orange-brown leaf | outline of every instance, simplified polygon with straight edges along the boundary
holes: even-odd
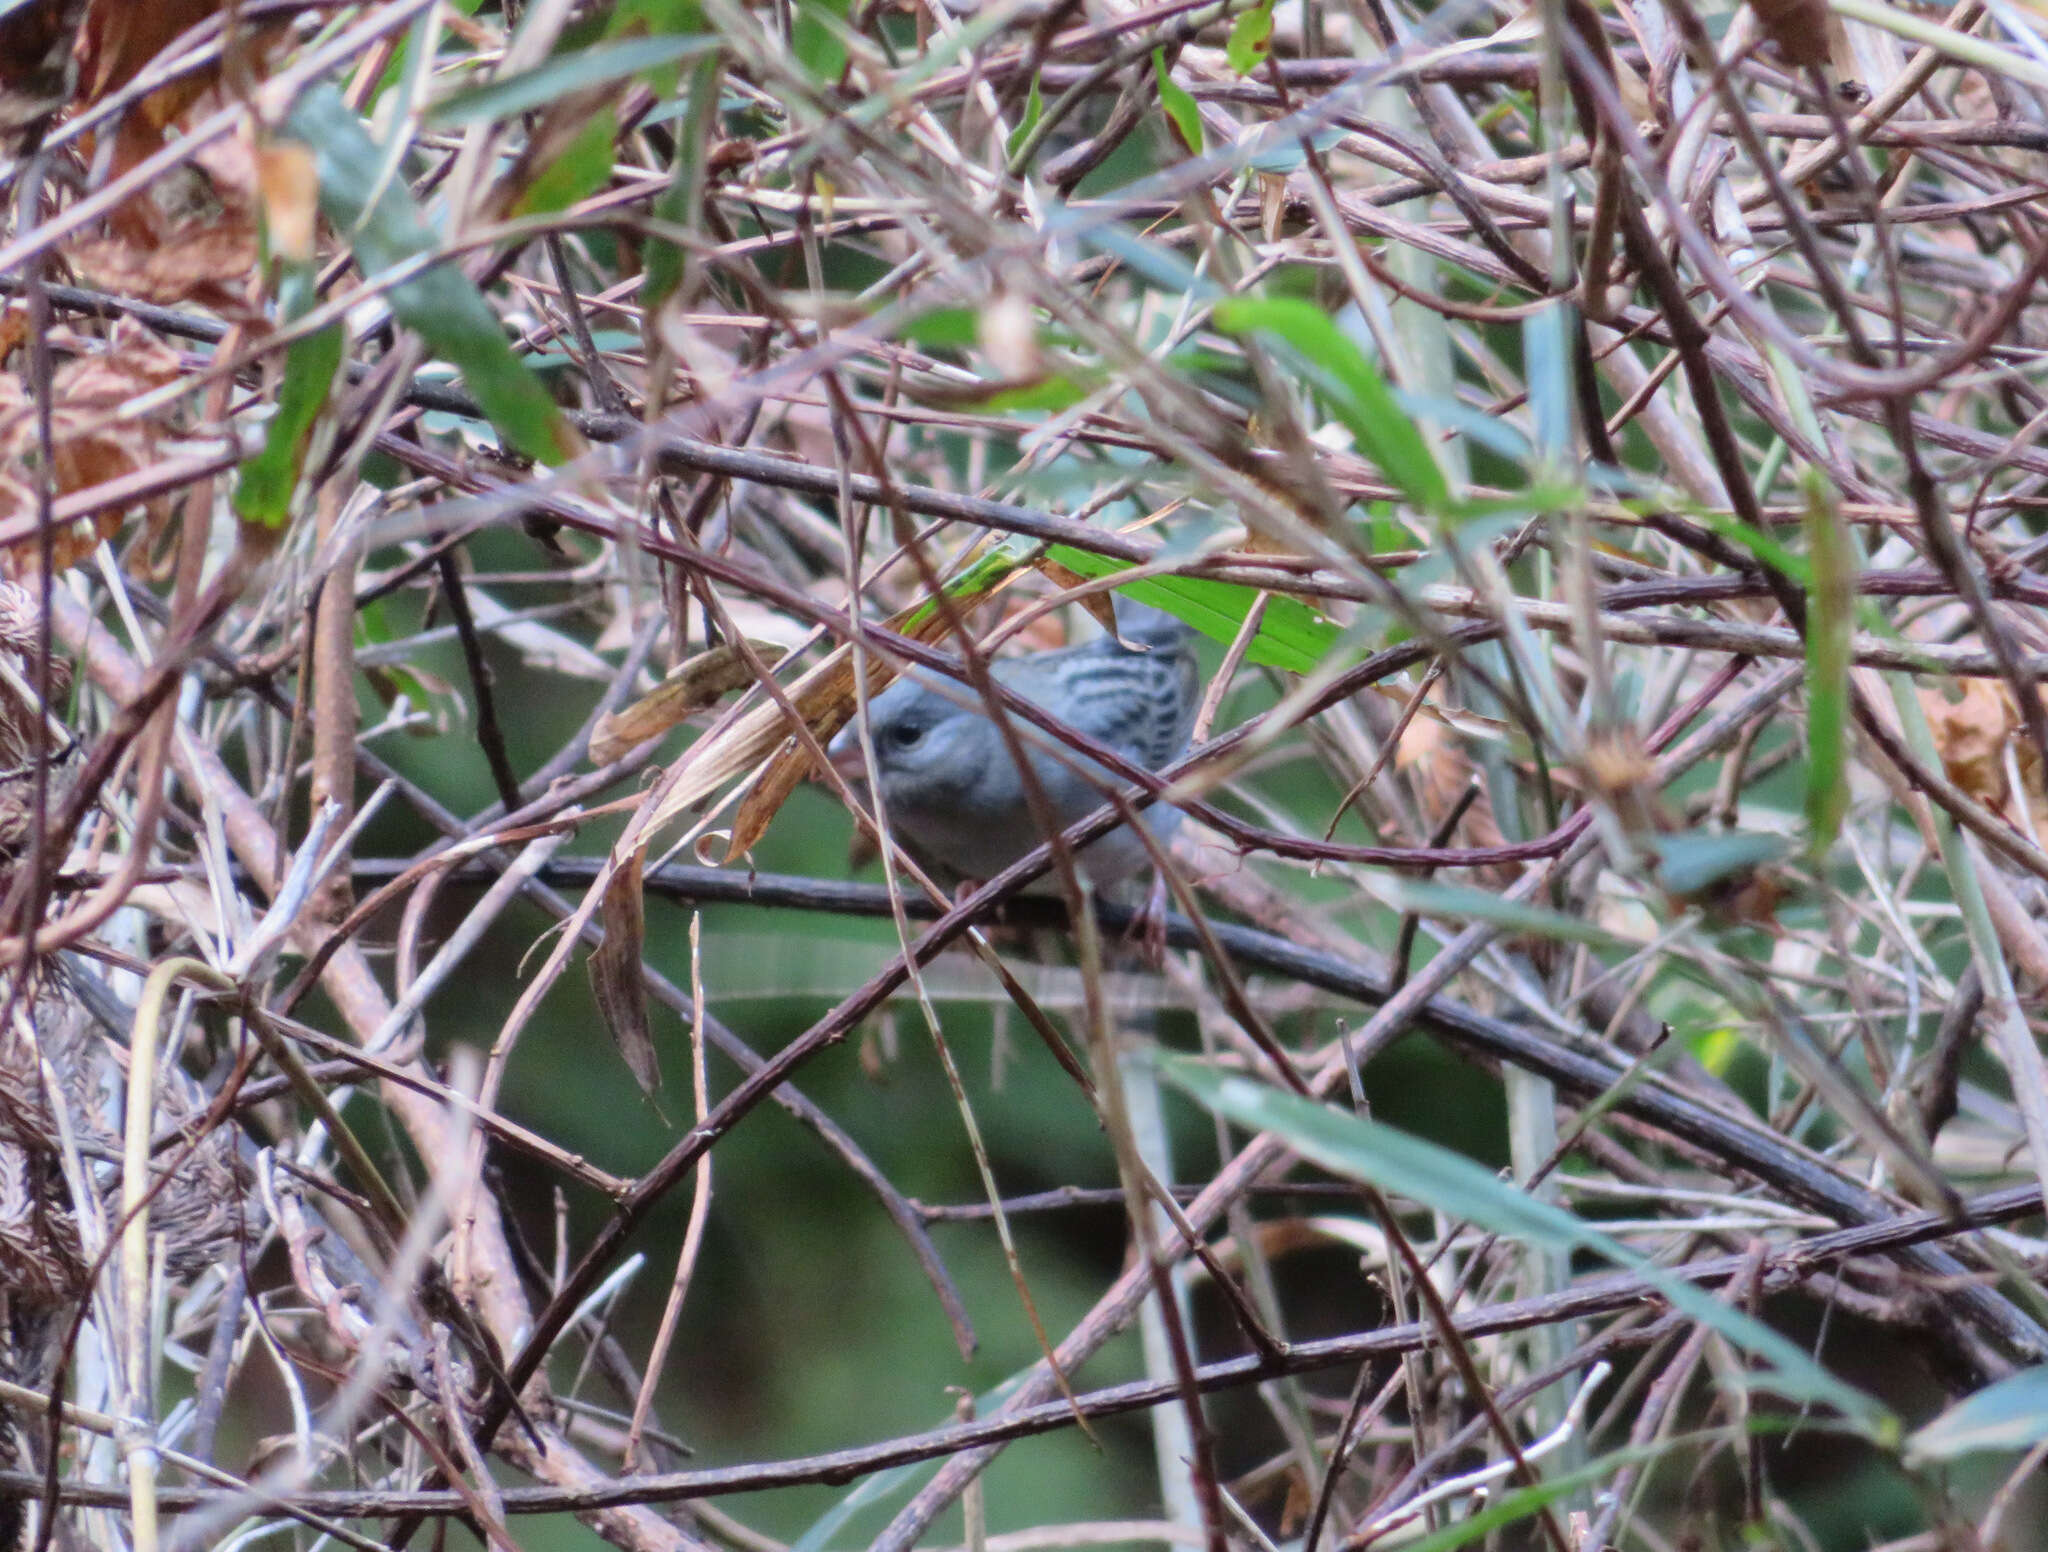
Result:
[[[51,489],[59,497],[121,479],[153,464],[170,425],[159,415],[128,417],[121,412],[136,396],[178,380],[179,357],[141,325],[123,319],[104,350],[67,361],[53,373]],[[0,374],[0,467],[9,472],[0,481],[0,521],[33,516],[35,509],[32,479],[26,474],[38,461],[38,431],[32,401],[22,382],[11,374]],[[53,559],[59,571],[87,556],[100,540],[118,532],[126,510],[116,506],[90,520],[68,525],[56,535]],[[37,552],[33,546],[15,546],[0,554],[0,576],[21,577],[37,568]]]
[[[168,306],[194,300],[224,311],[240,301],[232,285],[250,275],[258,254],[256,230],[247,216],[229,216],[211,223],[195,223],[170,229],[161,240],[136,241],[122,234],[76,242],[66,252],[83,279],[103,290]]]
[[[1964,681],[1959,696],[1952,701],[1941,689],[1922,689],[1920,696],[1937,749],[1949,778],[1973,797],[1995,809],[2002,809],[2009,794],[2004,752],[2017,724],[2005,687],[1993,679],[1975,678]]]

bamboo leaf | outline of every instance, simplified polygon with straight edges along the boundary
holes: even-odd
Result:
[[[434,127],[452,128],[493,121],[546,106],[560,98],[716,51],[722,43],[716,36],[642,36],[611,40],[554,56],[532,69],[452,95],[429,108],[425,120]]]
[[[1191,1059],[1160,1058],[1161,1075],[1209,1109],[1241,1125],[1278,1136],[1303,1157],[1344,1178],[1362,1180],[1488,1230],[1558,1253],[1591,1252],[1642,1277],[1669,1303],[1765,1366],[1747,1377],[1760,1388],[1792,1400],[1830,1406],[1873,1438],[1894,1437],[1896,1419],[1874,1399],[1830,1374],[1789,1339],[1633,1251],[1558,1206],[1535,1197],[1471,1159],[1388,1126]]]
[[[388,303],[397,319],[418,333],[432,351],[460,368],[469,390],[499,433],[517,451],[549,466],[565,462],[579,450],[577,438],[540,382],[514,353],[495,314],[472,282],[453,264],[441,263],[391,288]],[[359,267],[368,278],[435,252],[439,245],[406,187],[395,180],[375,189],[378,149],[364,125],[332,85],[319,84],[302,94],[288,119],[289,132],[313,149],[323,214],[353,243]]]
[[[1162,108],[1179,143],[1189,154],[1200,155],[1204,146],[1199,108],[1191,94],[1172,80],[1163,49],[1155,49],[1153,55],[1155,78]]]
[[[295,341],[287,349],[276,410],[266,427],[264,446],[241,466],[232,500],[240,520],[274,530],[286,526],[290,505],[317,420],[345,354],[345,329],[338,323]],[[285,264],[279,291],[279,322],[288,322],[307,313],[316,302],[316,268],[310,260]]]
[[[1330,407],[1351,433],[1359,446],[1411,503],[1432,515],[1445,516],[1453,511],[1449,485],[1424,436],[1370,360],[1324,311],[1301,299],[1237,297],[1218,302],[1211,317],[1217,328],[1232,335],[1257,334],[1282,341],[1320,386]]]

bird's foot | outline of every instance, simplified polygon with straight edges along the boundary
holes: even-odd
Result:
[[[1131,920],[1124,934],[1126,943],[1134,949],[1145,968],[1156,972],[1164,968],[1167,946],[1167,888],[1164,877],[1155,872],[1143,903]]]

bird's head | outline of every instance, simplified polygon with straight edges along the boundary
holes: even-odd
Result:
[[[1007,763],[994,728],[984,715],[935,690],[901,680],[869,703],[869,722],[882,798],[893,808],[963,807],[992,775],[992,761]],[[837,770],[851,782],[867,780],[856,724],[847,726],[833,740],[828,751]]]

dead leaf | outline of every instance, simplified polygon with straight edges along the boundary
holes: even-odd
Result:
[[[1963,681],[1960,695],[1953,699],[1941,688],[1922,689],[1918,694],[1948,778],[1987,806],[2003,811],[2010,792],[2003,751],[2018,724],[2010,699],[2001,683],[1984,677]]]
[[[642,851],[634,851],[619,860],[606,885],[600,906],[605,938],[589,958],[589,971],[594,998],[625,1062],[644,1093],[653,1093],[660,1085],[659,1061],[652,1037],[645,988],[640,969],[645,934]]]
[[[738,645],[724,645],[696,655],[682,663],[654,690],[625,708],[600,718],[590,740],[589,759],[593,765],[607,765],[650,739],[661,737],[682,723],[688,716],[715,703],[722,696],[755,683],[753,671]],[[769,642],[749,642],[754,653],[772,663],[782,655],[782,649]]]
[[[281,138],[258,147],[255,162],[258,192],[265,218],[271,250],[286,261],[307,262],[314,259],[318,185],[315,157],[310,147],[299,141]]]
[[[791,739],[771,758],[760,780],[746,792],[736,812],[726,850],[728,859],[744,856],[761,837],[780,808],[799,784],[809,776],[810,763],[797,740]]]
[[[1097,592],[1074,599],[1107,633],[1122,642],[1117,632],[1112,597],[1109,593]],[[1064,590],[1073,590],[1086,586],[1090,579],[1056,562],[1041,558],[1034,563],[1037,569],[1057,586]]]
[[[259,255],[255,224],[245,215],[227,215],[213,222],[167,231],[161,238],[139,243],[119,234],[75,242],[66,247],[66,255],[84,280],[95,288],[167,306],[196,301],[217,311],[235,310],[241,299],[233,285],[249,276]]]
[[[136,396],[176,381],[181,373],[179,357],[143,326],[125,318],[116,324],[107,348],[66,361],[53,372],[51,490],[61,497],[129,476],[156,463],[160,442],[172,429],[162,416],[123,418],[120,411]],[[32,478],[25,474],[39,461],[36,415],[25,385],[14,374],[0,374],[0,470],[0,521],[33,517],[36,507]],[[88,555],[100,540],[118,533],[127,508],[113,507],[93,518],[70,524],[55,536],[53,563],[60,572]],[[21,579],[37,570],[36,547],[18,544],[0,554],[0,575]]]

